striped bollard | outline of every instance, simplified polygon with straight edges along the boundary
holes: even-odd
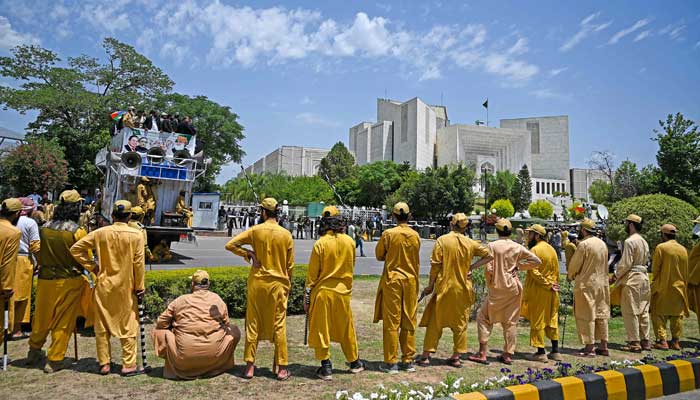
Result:
[[[146,340],[144,318],[144,309],[142,299],[138,298],[139,321],[140,329],[140,345],[142,360],[142,372],[147,373],[151,371],[151,368],[147,365],[146,344]]]

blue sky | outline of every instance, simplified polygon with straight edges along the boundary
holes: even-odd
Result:
[[[282,144],[327,147],[340,140],[348,142],[348,128],[362,121],[375,121],[377,96],[405,100],[418,96],[428,103],[447,105],[451,123],[471,123],[486,116],[481,103],[489,97],[491,125],[498,125],[498,119],[548,115],[570,115],[571,167],[584,167],[593,150],[611,150],[619,161],[628,159],[643,165],[655,162],[656,145],[650,138],[662,117],[679,111],[696,121],[700,115],[700,1],[651,2],[629,1],[564,2],[485,1],[481,2],[433,1],[328,2],[270,1],[246,2],[187,0],[175,2],[137,0],[85,1],[0,1],[0,54],[19,43],[38,43],[66,57],[84,53],[101,57],[101,38],[109,35],[131,44],[154,61],[176,82],[175,91],[193,95],[201,94],[232,108],[240,117],[247,137],[243,142],[246,165]],[[28,119],[10,111],[0,111],[0,125],[18,131],[23,129]],[[226,168],[218,182],[224,182],[239,171],[236,165]]]

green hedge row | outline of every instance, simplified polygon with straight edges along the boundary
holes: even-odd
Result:
[[[211,291],[217,293],[227,305],[230,317],[242,318],[245,316],[246,294],[247,281],[250,267],[214,267],[161,271],[147,271],[145,279],[146,293],[144,300],[144,311],[147,316],[153,319],[157,318],[170,302],[179,296],[190,292],[190,276],[198,269],[206,270],[210,274],[211,284]],[[295,265],[288,303],[288,314],[303,314],[303,294],[307,270],[306,265]]]

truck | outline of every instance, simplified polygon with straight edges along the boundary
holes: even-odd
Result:
[[[185,199],[188,208],[193,186],[197,179],[204,175],[212,160],[205,158],[203,152],[195,153],[197,136],[170,132],[159,132],[125,127],[117,131],[108,146],[100,151],[96,158],[96,165],[104,175],[104,183],[102,187],[100,209],[103,217],[111,222],[111,210],[115,201],[125,199],[135,202],[135,189],[144,177],[148,179],[155,201],[154,223],[146,225],[149,249],[164,240],[169,245],[176,241],[195,242],[196,238],[193,229],[187,225],[185,217],[175,211],[178,198],[182,190],[188,193]]]

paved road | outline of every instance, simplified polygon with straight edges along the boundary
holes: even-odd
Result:
[[[189,244],[173,243],[172,250],[175,255],[175,261],[167,264],[152,264],[153,269],[179,269],[184,268],[241,265],[245,263],[243,259],[225,250],[224,246],[230,238],[218,237],[205,237],[199,236],[197,245]],[[376,242],[364,242],[364,252],[366,257],[357,257],[355,273],[363,275],[381,275],[384,264],[376,260],[375,255]],[[314,240],[295,240],[295,262],[302,264],[308,264]],[[422,240],[420,254],[421,274],[429,274],[430,257],[434,244],[434,240]],[[560,263],[560,270],[565,271],[564,265]]]

